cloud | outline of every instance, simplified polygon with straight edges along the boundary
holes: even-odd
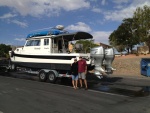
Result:
[[[20,41],[21,42],[27,40],[24,38],[16,38],[13,40]]]
[[[62,10],[68,11],[77,10],[83,8],[88,8],[90,7],[90,3],[88,1],[82,0],[31,0],[33,1],[29,0],[13,0],[13,2],[10,2],[10,0],[0,0],[0,6],[5,6],[10,7],[10,9],[18,13],[23,16],[27,16],[28,15],[32,16],[37,17],[41,15],[45,15],[45,14],[49,16],[54,15],[59,15],[61,9]]]
[[[7,19],[12,18],[18,15],[15,14],[7,13],[7,14],[2,15],[4,16],[0,16],[0,19]]]
[[[18,25],[24,28],[29,26],[27,24],[27,23],[16,20],[13,20],[10,22]]]
[[[108,40],[109,36],[112,32],[113,31],[92,31],[89,25],[86,24],[82,22],[79,22],[74,25],[70,25],[66,27],[67,30],[80,31],[90,32],[92,35],[95,41],[96,42],[100,42],[105,44],[109,44]]]
[[[132,0],[113,0],[112,2],[116,3],[117,4],[127,3],[131,1]]]
[[[117,10],[112,12],[113,11],[109,12],[106,12],[104,18],[107,20],[117,21],[121,21],[125,18],[128,18],[133,16],[133,12],[137,9],[134,7],[130,7],[127,9],[128,8],[124,9],[120,10],[121,11]]]
[[[90,34],[92,34],[95,41],[96,42],[100,43],[100,42],[105,44],[109,44],[108,39],[110,35],[112,32],[113,31],[95,31]]]
[[[101,13],[101,9],[97,8],[94,7],[92,10],[92,11],[97,13]]]
[[[104,5],[106,4],[106,1],[104,0],[102,0],[101,4]]]
[[[123,9],[125,7],[122,5],[116,5],[118,6],[114,6],[114,8],[119,9]]]
[[[78,23],[75,24],[77,25],[70,25],[66,27],[67,30],[78,31],[83,31],[88,32],[92,31],[90,27],[91,26],[89,26],[86,24],[82,22],[78,22]]]
[[[120,9],[111,11],[107,11],[103,13],[104,15],[105,20],[120,21],[121,21],[125,18],[129,18],[133,16],[133,14],[135,11],[137,7],[143,7],[144,5],[148,5],[149,6],[150,5],[150,1],[149,0],[145,0],[144,2],[140,0],[133,0],[133,2],[128,5],[129,6],[124,8],[124,7],[121,8],[120,6]],[[128,2],[128,0],[125,1],[123,0],[119,1],[121,0],[115,0],[117,4],[118,3],[122,3],[124,1],[124,2]],[[117,7],[119,6],[114,6]]]

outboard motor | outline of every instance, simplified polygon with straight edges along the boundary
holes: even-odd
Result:
[[[115,55],[114,50],[113,48],[107,48],[109,49],[105,49],[105,56],[104,61],[105,69],[107,74],[111,74],[113,72],[111,71],[115,69],[112,68],[112,63],[114,59]]]
[[[101,75],[101,72],[104,72],[103,68],[102,70],[102,65],[104,58],[105,53],[104,55],[105,51],[104,48],[102,46],[96,47],[95,47],[91,49],[90,54],[91,58],[91,62],[92,60],[95,66],[95,73],[94,71],[95,75]]]

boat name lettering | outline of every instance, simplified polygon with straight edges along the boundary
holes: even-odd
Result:
[[[43,48],[46,49],[50,49],[48,48]]]
[[[33,48],[36,49],[42,49],[40,48]]]

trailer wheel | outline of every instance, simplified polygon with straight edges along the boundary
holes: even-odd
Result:
[[[47,74],[48,78],[48,82],[53,83],[55,83],[57,78],[54,72],[53,71],[49,71]]]
[[[39,72],[39,79],[41,82],[45,82],[46,80],[46,72],[43,70]]]

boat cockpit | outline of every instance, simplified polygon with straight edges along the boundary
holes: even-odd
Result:
[[[83,49],[83,45],[79,44],[74,45],[74,48],[73,48],[72,41],[74,41],[86,39],[91,39],[93,38],[92,35],[88,34],[90,33],[82,32],[75,32],[77,33],[67,34],[63,34],[52,37],[52,52],[55,53],[67,53],[74,52],[74,51],[73,49],[75,49],[79,51]]]

